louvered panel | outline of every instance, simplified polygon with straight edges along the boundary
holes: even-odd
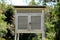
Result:
[[[27,29],[28,21],[28,17],[26,16],[18,16],[18,29]]]
[[[31,25],[31,29],[40,29],[41,27],[41,16],[32,16],[31,19],[31,23],[32,21]]]

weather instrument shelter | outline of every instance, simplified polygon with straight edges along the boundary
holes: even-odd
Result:
[[[14,6],[15,8],[15,14],[16,12],[15,17],[15,40],[19,40],[19,33],[42,33],[42,40],[45,40],[44,25],[44,11],[46,7],[44,6]],[[17,36],[17,34],[18,34],[18,35]]]

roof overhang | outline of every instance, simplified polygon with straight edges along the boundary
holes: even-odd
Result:
[[[46,9],[46,6],[14,6],[15,10],[23,12],[29,12],[34,11],[35,12],[39,12]]]
[[[46,6],[13,6],[16,8],[46,8]]]

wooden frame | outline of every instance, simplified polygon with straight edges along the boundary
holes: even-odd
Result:
[[[45,40],[45,30],[44,30],[44,8],[45,8],[45,6],[44,7],[43,6],[39,6],[37,7],[37,6],[33,6],[31,7],[31,6],[14,6],[15,7],[15,12],[16,14],[15,14],[15,40],[19,40],[19,33],[24,33],[25,32],[25,33],[41,33],[42,34],[42,40]],[[22,16],[26,14],[23,14],[23,15],[21,14],[22,12],[24,13],[24,12],[27,12],[28,13],[28,11],[27,10],[31,11],[29,13],[32,11],[36,11],[32,13],[40,13],[41,10],[43,11],[41,12],[41,30],[35,30],[35,31],[32,30],[32,31],[29,30],[29,32],[27,30],[23,30],[23,32],[22,32],[22,30],[17,30],[17,20],[16,19],[18,19],[17,16],[20,16],[20,15]],[[19,10],[22,11],[20,14],[19,13],[17,14],[17,10]],[[28,21],[28,24],[31,20],[29,20],[31,18],[31,16],[28,17],[28,19],[29,21]],[[29,26],[28,29],[31,29]],[[29,7],[30,7],[30,8]],[[24,11],[24,12],[23,12]],[[18,35],[17,34],[18,34]],[[18,38],[17,38],[18,37]]]
[[[28,29],[25,29],[25,30],[18,30],[18,27],[17,26],[18,26],[18,22],[17,22],[18,21],[18,16],[28,16],[28,24],[29,24],[29,22],[31,22],[31,16],[41,16],[41,21],[42,21],[42,13],[30,13],[29,15],[28,13],[24,13],[24,14],[23,13],[18,13],[18,14],[16,14],[16,33],[41,33],[42,32],[41,30],[42,30],[42,26],[41,26],[41,29],[40,30],[31,30],[31,28],[30,25],[28,25]],[[41,22],[42,23],[42,22]],[[41,25],[42,25],[42,24]],[[41,31],[41,32],[40,32]]]

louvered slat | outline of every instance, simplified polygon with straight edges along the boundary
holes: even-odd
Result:
[[[39,29],[40,31],[41,27],[41,16],[32,16],[31,19],[31,23],[32,21],[31,25],[31,29],[36,29],[34,30]]]
[[[28,17],[26,16],[18,16],[18,29],[27,29],[28,21]]]

